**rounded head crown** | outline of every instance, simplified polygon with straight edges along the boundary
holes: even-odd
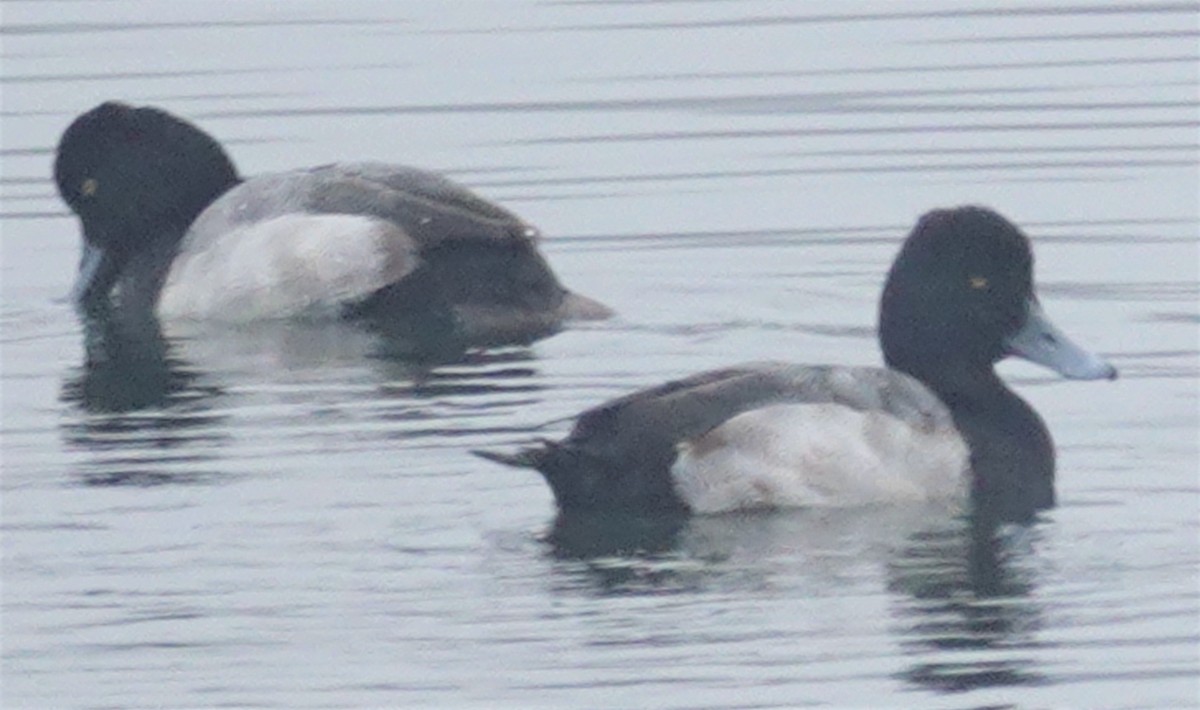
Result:
[[[1013,224],[994,211],[982,207],[970,206],[930,211],[922,216],[904,243],[889,272],[880,305],[880,339],[888,365],[910,372],[941,368],[954,362],[976,367],[988,367],[1006,355],[1006,340],[1025,323],[1031,303],[1036,301],[1033,284],[1033,258],[1028,238]]]
[[[238,180],[236,170],[219,143],[198,128],[159,109],[107,102],[77,117],[64,133],[58,145],[54,167],[55,182],[63,199],[82,220],[87,240],[103,248],[124,251],[136,247],[137,240],[152,238],[165,231],[182,232],[206,206]]]

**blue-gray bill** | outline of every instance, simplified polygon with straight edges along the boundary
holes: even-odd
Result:
[[[1076,344],[1048,319],[1041,306],[1036,300],[1031,300],[1026,321],[1022,328],[1008,338],[1007,343],[1009,354],[1047,367],[1070,379],[1092,380],[1097,379],[1115,379],[1118,373],[1114,367],[1102,358]]]
[[[74,283],[71,288],[71,302],[80,307],[95,297],[94,291],[108,280],[103,272],[113,268],[108,255],[103,249],[87,241],[83,241],[83,255],[79,259],[79,272]]]

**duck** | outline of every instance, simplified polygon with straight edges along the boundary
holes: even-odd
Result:
[[[148,315],[160,321],[185,320],[242,324],[278,319],[353,319],[384,325],[403,323],[475,344],[527,343],[558,332],[569,321],[602,319],[613,315],[609,307],[564,288],[539,250],[539,230],[506,209],[431,171],[380,162],[345,162],[242,178],[221,143],[198,127],[160,108],[107,101],[73,119],[57,145],[53,169],[57,191],[81,223],[83,250],[71,299],[80,311]]]
[[[999,378],[995,364],[1010,355],[1045,366],[1072,380],[1116,379],[1118,371],[1104,359],[1076,344],[1048,318],[1035,291],[1031,241],[1017,226],[991,208],[970,205],[929,211],[918,219],[890,266],[879,303],[877,332],[885,367],[753,362],[702,372],[626,394],[581,413],[565,439],[536,441],[513,452],[475,451],[484,458],[505,465],[538,470],[549,485],[560,513],[688,516],[784,508],[840,508],[900,503],[945,504],[955,510],[984,511],[993,519],[1024,520],[1055,504],[1055,454],[1053,440],[1041,416]]]

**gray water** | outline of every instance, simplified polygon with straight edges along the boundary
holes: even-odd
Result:
[[[1200,225],[1199,9],[1194,2],[789,2],[785,0],[222,1],[4,0],[2,39],[2,243],[2,696],[4,708],[289,707],[1053,707],[1132,708],[1195,706],[1200,696]],[[752,359],[878,364],[873,312],[883,275],[902,238],[921,211],[965,202],[995,206],[1034,237],[1042,300],[1056,322],[1121,368],[1116,383],[1065,383],[1030,365],[1006,362],[1000,370],[1046,419],[1059,446],[1059,507],[980,552],[958,522],[921,510],[812,511],[696,520],[677,529],[554,529],[553,499],[536,475],[496,467],[467,453],[565,432],[563,418],[620,392],[697,370]],[[573,329],[530,347],[486,351],[432,370],[377,356],[369,336],[352,328],[260,327],[244,331],[172,329],[160,400],[136,402],[136,383],[86,376],[78,321],[64,300],[78,257],[78,230],[48,181],[54,143],[73,116],[108,98],[166,107],[218,136],[246,175],[341,159],[374,159],[437,168],[518,212],[546,231],[545,251],[565,283],[618,309],[617,320]]]

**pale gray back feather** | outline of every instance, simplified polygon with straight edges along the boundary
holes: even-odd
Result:
[[[903,373],[882,368],[860,367],[810,366],[768,362],[754,363],[706,372],[627,395],[581,414],[566,443],[599,455],[619,455],[621,449],[670,446],[703,434],[742,412],[779,403],[836,403],[861,411],[883,411],[925,431],[954,426],[948,408],[922,384]]]
[[[180,250],[202,249],[207,240],[253,223],[291,214],[348,214],[372,217],[391,223],[398,228],[397,236],[411,241],[408,250],[417,253],[449,242],[461,240],[499,243],[512,241],[529,242],[537,231],[512,213],[474,194],[470,190],[436,174],[410,167],[377,163],[339,163],[319,167],[258,176],[236,186],[216,200],[193,224]]]

